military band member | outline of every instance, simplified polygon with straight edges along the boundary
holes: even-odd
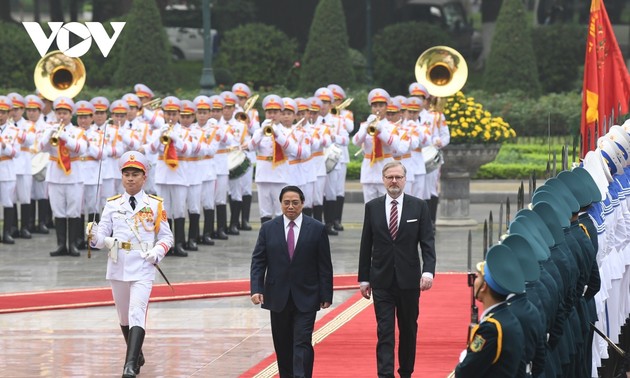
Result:
[[[132,131],[131,136],[134,139],[138,141],[139,145],[128,146],[128,150],[139,150],[140,147],[146,144],[153,139],[153,135],[155,131],[149,123],[143,119],[140,113],[142,112],[142,102],[136,94],[128,93],[121,98],[126,101],[129,106],[129,111],[127,114],[127,120],[126,127]],[[148,151],[144,151],[144,155],[150,162],[151,168],[147,174],[147,180],[144,189],[148,194],[156,194],[155,185],[155,167],[158,158],[157,155]]]
[[[180,165],[180,160],[188,156],[192,144],[185,139],[185,132],[179,122],[179,118],[181,107],[181,101],[173,96],[168,96],[162,100],[161,106],[164,113],[165,124],[153,140],[141,150],[158,153],[158,159],[155,176],[157,193],[164,199],[164,208],[171,213],[175,229],[173,255],[183,257],[189,256],[184,248],[185,238],[185,209],[188,179]]]
[[[422,107],[422,100],[417,97],[409,97],[406,102],[407,106],[405,124],[407,129],[411,131],[412,135],[418,139],[418,145],[413,144],[410,146],[411,154],[411,159],[414,163],[410,168],[410,174],[414,174],[414,180],[410,194],[416,197],[427,200],[425,193],[426,167],[422,152],[422,148],[430,145],[430,139],[425,127],[420,125],[419,118],[419,113]]]
[[[199,158],[202,147],[201,138],[201,131],[198,127],[193,130],[192,126],[195,121],[195,115],[196,109],[193,102],[189,100],[181,100],[180,123],[184,131],[184,138],[188,140],[195,145],[187,158],[182,159],[180,164],[188,179],[188,183],[186,199],[189,221],[188,238],[184,246],[186,250],[193,251],[198,251],[197,241],[200,236],[199,228],[200,224],[201,191],[202,181],[199,173]]]
[[[32,228],[31,209],[32,175],[32,155],[30,148],[34,143],[36,135],[34,125],[23,118],[25,107],[25,99],[17,93],[10,93],[8,96],[12,103],[12,108],[10,112],[11,121],[18,130],[18,140],[21,152],[14,160],[16,172],[16,203],[14,203],[14,216],[12,236],[27,239],[31,239],[31,233],[29,229]],[[20,204],[20,214],[21,221],[19,231],[17,227],[18,221],[17,203]]]
[[[392,133],[398,136],[399,142],[395,149],[392,149],[392,155],[393,159],[401,162],[406,168],[408,173],[406,180],[409,185],[406,185],[404,189],[405,194],[409,194],[415,178],[413,174],[409,174],[412,168],[415,169],[414,163],[411,160],[411,156],[410,149],[413,135],[408,130],[403,123],[403,108],[407,106],[401,101],[401,96],[397,96],[391,99],[387,106],[386,117],[392,126]],[[413,138],[413,144],[417,145],[418,141],[417,138]]]
[[[254,167],[256,164],[256,154],[252,151],[245,151],[247,156],[251,163],[244,175],[241,181],[242,187],[242,212],[240,229],[248,231],[252,229],[249,222],[252,198],[253,176]],[[232,91],[237,97],[236,112],[240,112],[248,99],[252,96],[252,92],[246,84],[241,83],[237,83],[232,86]],[[254,131],[260,128],[260,119],[258,111],[255,107],[252,107],[247,114],[248,118],[248,129],[249,139],[252,136]]]
[[[199,129],[201,133],[201,148],[198,174],[201,181],[201,204],[204,214],[204,226],[203,233],[198,240],[198,243],[205,245],[214,245],[212,238],[214,231],[215,193],[216,181],[217,176],[214,161],[214,155],[218,149],[219,141],[221,137],[219,134],[219,128],[216,127],[217,123],[216,119],[211,118],[211,107],[210,100],[207,96],[201,95],[195,98],[193,102],[196,108],[196,116],[197,122],[191,126],[194,129]]]
[[[342,218],[345,196],[345,187],[347,171],[347,165],[350,160],[348,149],[348,143],[344,144],[346,145],[340,144],[342,152],[341,157],[334,170],[338,172],[338,179],[334,180],[336,196],[336,214],[333,223],[335,231],[343,231]],[[338,114],[340,120],[339,122],[344,126],[348,136],[354,131],[354,117],[353,112],[346,108],[341,110]],[[327,87],[333,92],[333,107],[339,106],[346,98],[346,93],[338,84],[331,84]]]
[[[392,148],[396,146],[399,140],[398,136],[392,134],[392,127],[385,117],[385,115],[390,96],[384,89],[377,88],[370,91],[368,95],[368,102],[371,107],[371,114],[366,121],[362,123],[358,131],[353,137],[352,142],[357,146],[362,147],[364,155],[362,164],[360,181],[363,187],[363,194],[365,203],[375,198],[385,195],[385,189],[382,184],[382,168],[388,162],[392,161]]]
[[[3,244],[14,244],[15,242],[11,234],[12,227],[17,227],[13,223],[15,219],[13,206],[15,198],[16,178],[15,158],[20,154],[19,134],[19,130],[9,122],[9,113],[12,107],[12,101],[6,96],[0,96],[0,201],[4,210],[4,221],[2,239]]]
[[[109,248],[106,278],[110,282],[119,322],[127,347],[123,377],[136,377],[145,362],[141,349],[144,342],[148,304],[156,271],[155,267],[173,245],[173,235],[167,221],[167,214],[161,198],[145,193],[143,189],[149,164],[148,160],[138,151],[128,151],[121,157],[119,163],[123,178],[124,193],[109,198],[103,211],[100,224],[92,224],[90,232],[91,246],[98,248]]]
[[[110,101],[104,97],[98,96],[90,100],[95,109],[93,116],[93,124],[98,132],[103,132],[105,140],[104,151],[104,159],[101,165],[101,186],[99,190],[99,198],[98,209],[102,209],[105,205],[106,199],[116,194],[116,189],[115,182],[117,175],[117,160],[124,152],[122,143],[119,144],[117,126],[110,122],[108,124]]]
[[[57,122],[57,121],[53,107],[53,100],[46,98],[37,88],[36,95],[42,100],[44,104],[42,111],[42,116],[45,123],[52,124]]]
[[[52,211],[55,221],[55,228],[57,236],[57,249],[49,253],[52,257],[67,255],[78,257],[80,253],[77,247],[76,242],[81,232],[81,209],[83,194],[83,179],[76,163],[86,151],[87,143],[84,137],[84,131],[72,124],[71,119],[75,109],[74,101],[66,97],[59,97],[54,101],[53,106],[58,124],[51,125],[44,133],[39,146],[42,151],[49,152],[51,161],[47,170],[46,179]]]
[[[303,213],[309,216],[313,216],[313,194],[315,182],[317,181],[317,175],[310,158],[308,159],[304,159],[296,168],[300,169],[301,178],[303,183],[302,185],[296,184],[302,191],[305,197]],[[304,134],[304,142],[310,145],[311,143],[311,135],[309,127],[308,129],[309,117],[309,104],[306,99],[300,97],[293,99],[296,103],[297,107],[295,118],[300,123],[295,130]]]
[[[308,162],[311,166],[314,173],[313,194],[313,217],[318,221],[323,222],[324,201],[324,193],[327,177],[324,153],[324,149],[332,144],[330,129],[325,123],[320,114],[323,103],[318,97],[312,97],[307,100],[309,104],[309,113],[308,122],[306,127],[309,131],[311,142],[311,158]],[[326,228],[328,235],[336,233],[330,228]]]
[[[31,214],[30,219],[33,225],[31,233],[48,234],[49,231],[46,225],[51,220],[51,214],[45,181],[43,180],[38,180],[34,178],[32,183],[31,200]],[[47,124],[43,121],[42,110],[44,106],[43,102],[37,95],[29,95],[25,97],[25,111],[27,119],[34,127],[36,136],[31,150],[35,153],[39,152],[38,147],[38,140],[41,136]],[[37,214],[37,223],[35,221]]]
[[[137,95],[141,102],[138,116],[143,120],[150,124],[154,128],[159,128],[163,126],[163,113],[158,110],[153,110],[146,107],[143,105],[149,102],[155,97],[153,91],[147,86],[143,84],[139,83],[134,86],[135,95]]]
[[[107,139],[110,140],[116,140],[116,152],[110,161],[110,165],[114,174],[114,187],[116,192],[122,191],[121,173],[115,169],[117,159],[132,146],[136,147],[140,144],[135,140],[133,140],[130,132],[125,126],[127,119],[127,115],[129,112],[129,104],[125,101],[120,99],[112,102],[110,106],[110,111],[112,122],[112,124],[108,126]]]

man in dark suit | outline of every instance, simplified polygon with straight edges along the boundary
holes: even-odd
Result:
[[[402,163],[396,161],[385,164],[382,171],[383,181],[387,191],[387,195],[372,200],[365,205],[365,215],[360,250],[358,278],[362,295],[367,299],[374,295],[374,306],[377,323],[377,368],[379,377],[394,377],[395,321],[397,317],[400,337],[399,342],[399,373],[401,377],[410,377],[414,370],[420,291],[431,289],[436,263],[436,256],[434,246],[434,235],[428,206],[425,201],[403,193],[405,183],[406,169]],[[422,267],[420,259],[420,252],[422,256]]]
[[[283,215],[263,224],[259,233],[258,239],[252,255],[251,272],[251,299],[254,304],[262,304],[262,308],[270,310],[272,334],[276,353],[280,377],[312,377],[314,356],[311,340],[317,311],[321,308],[327,308],[332,304],[333,289],[333,276],[329,240],[324,225],[310,217],[301,215],[305,197],[297,186],[287,186],[280,192],[280,199]]]

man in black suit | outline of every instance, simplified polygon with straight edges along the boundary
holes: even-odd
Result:
[[[385,164],[382,171],[383,181],[387,191],[387,195],[372,200],[365,205],[364,223],[361,241],[358,274],[361,293],[367,299],[374,295],[374,306],[377,323],[377,368],[379,377],[394,377],[395,321],[397,317],[400,337],[399,342],[399,373],[401,377],[410,377],[414,370],[420,292],[431,288],[435,271],[436,257],[434,246],[434,235],[428,206],[425,201],[403,193],[405,183],[406,169],[402,163],[396,161]],[[422,266],[419,258],[422,253]]]
[[[301,190],[295,186],[287,186],[280,192],[280,199],[283,215],[263,224],[259,233],[258,239],[252,255],[251,272],[251,299],[254,304],[262,304],[262,308],[270,310],[272,334],[276,353],[280,377],[312,377],[314,354],[311,342],[317,310],[331,306],[333,293],[333,276],[329,240],[324,225],[310,217],[302,215],[304,196]]]

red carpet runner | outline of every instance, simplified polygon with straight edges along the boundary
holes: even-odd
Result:
[[[113,305],[113,301],[110,287],[101,287],[99,288],[89,288],[34,292],[24,292],[0,294],[0,314],[5,313],[76,308]],[[173,291],[165,284],[155,285],[151,294],[150,302],[157,302],[218,297],[249,295],[249,280],[230,280],[228,281],[212,281],[179,283],[173,284]],[[350,275],[339,275],[334,277],[334,289],[340,289],[357,288],[356,274]]]
[[[467,286],[466,274],[447,274],[443,273],[438,275],[431,290],[422,294],[420,301],[419,333],[414,376],[426,378],[444,378],[452,371],[456,364],[460,353],[466,346],[467,327],[470,321],[470,290]],[[314,341],[316,343],[314,377],[376,377],[375,347],[376,343],[376,325],[373,306],[364,299],[358,293],[323,317],[315,326]],[[274,365],[276,355],[271,355],[245,373],[242,377],[269,377],[278,376]],[[324,328],[330,328],[335,322],[340,328],[330,333]]]

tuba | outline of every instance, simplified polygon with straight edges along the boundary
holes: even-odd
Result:
[[[415,76],[417,81],[426,87],[430,95],[437,97],[447,97],[451,96],[460,90],[466,82],[468,75],[468,69],[466,61],[460,53],[454,49],[446,46],[435,46],[428,49],[420,55],[415,65]]]
[[[72,98],[76,96],[82,89],[85,83],[86,77],[86,71],[83,62],[78,58],[74,58],[66,56],[60,51],[56,50],[48,53],[38,61],[34,70],[34,82],[36,87],[40,92],[42,96],[52,101],[61,96]]]

